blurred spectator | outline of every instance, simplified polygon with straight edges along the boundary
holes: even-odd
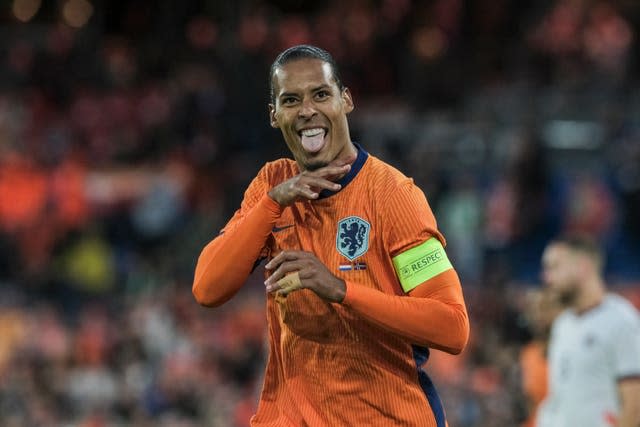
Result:
[[[466,174],[455,178],[452,186],[442,198],[437,209],[441,229],[447,240],[447,251],[460,275],[462,281],[476,282],[481,278],[482,262],[482,237],[481,230],[483,219],[482,204],[480,196],[476,190],[477,185],[473,176]]]
[[[534,427],[537,408],[548,393],[548,373],[547,350],[551,327],[553,321],[563,308],[557,296],[547,288],[541,290],[534,289],[527,293],[524,314],[532,336],[531,340],[520,349],[519,360],[522,382],[522,388],[526,401],[526,419],[523,423],[522,427]]]

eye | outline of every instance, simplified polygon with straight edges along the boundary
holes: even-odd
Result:
[[[321,90],[317,92],[316,91],[315,98],[321,100],[322,100],[330,96],[330,92],[326,90]]]
[[[289,106],[294,104],[297,102],[297,98],[290,96],[288,96],[281,99],[281,104],[285,106]]]

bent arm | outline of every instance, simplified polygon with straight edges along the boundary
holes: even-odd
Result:
[[[276,221],[281,213],[281,206],[266,194],[244,215],[238,218],[234,217],[225,228],[223,233],[210,242],[202,251],[197,262],[192,289],[193,294],[197,302],[206,306],[219,306],[231,298],[242,286],[248,277],[266,242]]]
[[[408,339],[417,344],[439,349],[452,354],[459,354],[464,348],[469,336],[469,321],[458,275],[453,269],[449,269],[418,286],[409,292],[407,296],[389,295],[377,290],[347,281],[347,289],[343,303],[356,311],[362,316],[384,328]]]

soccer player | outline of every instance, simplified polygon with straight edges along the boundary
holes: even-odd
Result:
[[[349,90],[343,86],[335,62],[327,51],[305,44],[284,50],[270,67],[271,101],[269,108],[271,126],[279,128],[294,159],[281,159],[265,164],[248,187],[241,206],[220,233],[202,251],[195,270],[193,293],[199,304],[216,307],[231,298],[244,283],[258,259],[267,257],[266,278],[269,354],[259,405],[251,421],[252,426],[337,426],[392,425],[442,427],[446,425],[444,410],[432,382],[422,368],[433,348],[456,354],[463,350],[469,335],[469,323],[459,279],[446,254],[443,239],[423,192],[410,179],[351,141],[347,116],[355,107]]]
[[[604,257],[593,240],[584,236],[570,236],[552,241],[544,251],[542,259],[543,277],[545,284],[558,293],[562,303],[569,307],[553,321],[548,353],[549,371],[549,394],[540,408],[537,418],[537,427],[564,427],[569,426],[592,427],[640,427],[640,317],[637,310],[623,297],[607,292],[602,275]]]

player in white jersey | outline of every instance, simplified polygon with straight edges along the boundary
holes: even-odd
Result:
[[[538,412],[537,427],[640,427],[640,315],[632,304],[620,296],[607,292],[602,275],[603,257],[597,245],[589,238],[582,236],[573,236],[556,240],[548,245],[542,257],[543,277],[545,284],[556,291],[568,308],[553,322],[548,352],[549,374],[549,393]]]

